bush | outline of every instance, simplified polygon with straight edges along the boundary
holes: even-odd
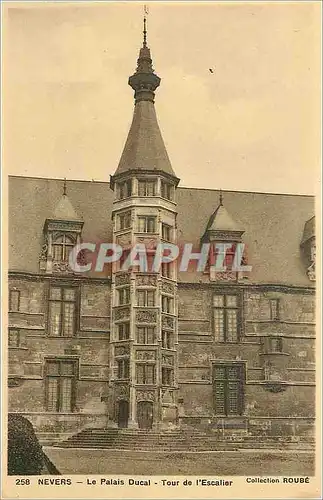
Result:
[[[9,414],[8,419],[8,475],[40,475],[44,465],[43,453],[42,448],[38,441],[32,425],[27,419],[19,415]]]

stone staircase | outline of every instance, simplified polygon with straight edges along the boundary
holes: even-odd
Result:
[[[286,438],[270,436],[262,437],[257,437],[246,434],[226,436],[222,436],[217,433],[208,433],[196,430],[180,430],[164,431],[120,429],[112,428],[105,429],[95,428],[88,428],[70,437],[66,440],[60,442],[56,442],[55,446],[65,448],[79,448],[112,449],[135,451],[166,452],[180,452],[189,451],[193,452],[214,451],[235,451],[241,449],[251,449],[300,450],[309,451],[314,449],[314,440],[310,438]]]

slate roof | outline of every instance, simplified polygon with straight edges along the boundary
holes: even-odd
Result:
[[[237,225],[236,221],[233,219],[227,210],[224,205],[220,204],[210,218],[206,230],[209,231],[242,231],[243,229]]]
[[[313,287],[307,276],[300,249],[305,223],[314,215],[314,197],[303,195],[269,194],[259,193],[224,191],[224,206],[239,227],[244,229],[243,240],[247,244],[248,263],[253,266],[248,283],[273,283]],[[39,273],[38,260],[42,244],[42,233],[45,219],[53,216],[54,209],[62,195],[62,180],[50,179],[10,176],[9,181],[9,270]],[[83,241],[100,242],[112,242],[111,210],[114,195],[107,182],[67,181],[68,196],[77,214],[84,222],[82,235]],[[211,215],[218,205],[219,191],[209,189],[177,188],[178,216],[178,243],[191,242],[197,249]],[[197,282],[208,279],[197,272],[179,273],[179,281],[190,282]]]
[[[67,195],[63,194],[54,210],[53,214],[53,218],[55,219],[62,220],[79,220],[79,218],[74,208]]]

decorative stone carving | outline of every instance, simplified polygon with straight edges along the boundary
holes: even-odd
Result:
[[[120,245],[121,247],[126,248],[130,246],[131,246],[131,235],[132,234],[129,233],[121,235],[116,238],[116,243]]]
[[[119,385],[119,384],[115,386],[115,397],[116,401],[121,400],[128,400],[129,402],[129,387],[126,385]]]
[[[150,310],[140,310],[136,312],[136,321],[139,323],[153,323],[157,321],[157,315],[156,311]]]
[[[129,355],[129,346],[116,346],[115,349],[115,356],[120,356]]]
[[[153,391],[146,390],[142,390],[140,391],[136,391],[136,401],[149,401],[154,402],[155,400],[155,392]]]
[[[147,351],[142,350],[138,350],[137,352],[136,350],[136,359],[138,360],[147,361],[151,361],[156,359],[156,352],[152,350],[145,350]]]
[[[307,275],[308,277],[311,281],[315,281],[316,279],[316,245],[314,244],[313,243],[311,247],[310,260],[310,265],[307,269]]]
[[[65,273],[72,274],[74,273],[72,269],[70,267],[68,262],[58,261],[53,261],[52,266],[52,272],[55,273]]]
[[[139,286],[152,286],[156,287],[157,283],[157,280],[155,275],[151,275],[147,274],[145,275],[138,275],[136,278],[136,285]]]
[[[146,249],[155,249],[157,246],[157,241],[154,237],[154,239],[151,238],[139,237],[137,239],[137,243],[144,244],[146,247]]]
[[[175,289],[173,285],[172,284],[165,281],[162,281],[161,288],[162,292],[164,292],[168,294],[174,295]]]
[[[172,356],[164,355],[163,353],[162,358],[162,364],[168,366],[173,366],[174,364],[174,357]]]
[[[124,319],[129,317],[130,313],[129,307],[122,307],[124,308],[119,308],[114,311],[114,317],[116,321]]]
[[[44,244],[43,244],[39,258],[39,261],[45,260],[45,261],[47,260],[48,248],[48,237],[49,236],[45,235],[44,240]]]
[[[83,225],[83,221],[77,222],[73,222],[66,220],[67,221],[62,221],[47,219],[47,227],[49,231],[57,231],[61,233],[68,233],[72,232],[76,233],[80,233]],[[74,235],[68,234],[72,237]],[[55,237],[54,234],[53,237]]]
[[[166,389],[162,389],[161,393],[162,395],[162,402],[165,403],[173,403],[174,401],[174,394],[172,390]]]
[[[120,286],[125,285],[130,283],[130,275],[127,273],[123,273],[121,274],[117,274],[115,278],[115,284],[116,286]]]
[[[237,281],[238,277],[238,273],[236,272],[230,271],[216,272],[211,269],[210,272],[210,279],[216,281]]]
[[[174,329],[174,318],[167,316],[162,316],[162,328]]]

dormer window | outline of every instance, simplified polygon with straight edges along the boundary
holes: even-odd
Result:
[[[130,180],[126,180],[128,181],[125,181],[118,183],[117,188],[117,196],[119,200],[124,199],[130,197],[132,194],[132,181]]]
[[[146,197],[155,196],[156,194],[156,181],[154,180],[139,180],[138,183],[138,195],[141,197]]]
[[[174,193],[173,185],[167,182],[163,181],[161,181],[161,196],[169,200],[173,200],[173,191]]]
[[[72,249],[75,245],[75,243],[72,238],[66,235],[59,235],[53,242],[53,260],[57,262],[68,262],[69,260],[69,255]]]

